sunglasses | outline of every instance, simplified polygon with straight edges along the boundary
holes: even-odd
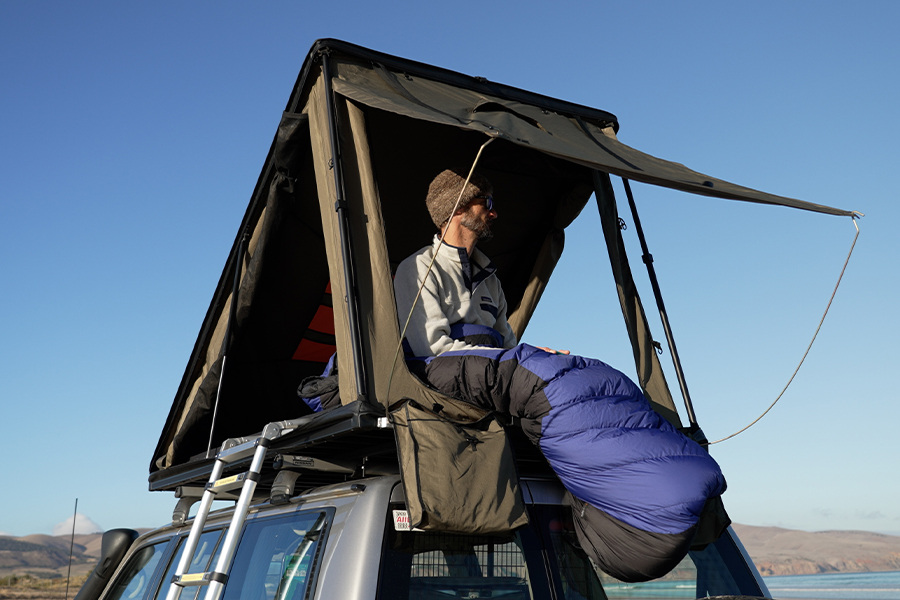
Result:
[[[493,210],[493,195],[477,195],[472,199],[481,199],[485,200],[485,206],[488,212]]]

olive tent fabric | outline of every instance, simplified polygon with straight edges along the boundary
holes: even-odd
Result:
[[[360,103],[415,118],[476,130],[490,136],[497,136],[597,170],[639,181],[692,193],[720,198],[786,206],[837,215],[851,216],[852,212],[758,191],[693,171],[678,163],[662,160],[618,142],[613,126],[599,127],[575,114],[562,114],[487,93],[464,89],[447,83],[392,70],[382,65],[363,64],[348,60],[337,62],[334,87],[337,92]]]
[[[482,247],[496,265],[511,309],[509,319],[517,335],[522,336],[564,249],[566,227],[577,217],[601,181],[613,175],[706,196],[791,207],[835,215],[852,215],[847,211],[769,194],[716,179],[641,152],[617,141],[618,120],[610,113],[388,55],[335,40],[321,40],[315,43],[303,65],[193,348],[151,462],[151,473],[185,463],[226,439],[259,431],[266,422],[299,416],[306,406],[295,396],[300,380],[323,371],[325,352],[297,352],[300,345],[333,344],[337,350],[342,403],[362,400],[385,408],[406,398],[439,401],[442,395],[421,384],[395,356],[400,340],[390,276],[397,263],[430,240],[434,231],[423,202],[429,180],[448,166],[471,165],[480,146],[492,138],[478,167],[493,183],[502,216],[493,239]],[[676,426],[679,418],[654,354],[652,340],[616,232],[609,228],[615,213],[611,189],[600,205],[614,276],[609,291],[619,294],[634,349],[640,384],[653,408]],[[235,271],[240,273],[237,317],[229,343],[225,374],[220,373]],[[330,283],[335,334],[324,341],[315,321]],[[346,206],[345,216],[336,212],[335,157],[343,171],[339,184]],[[240,241],[245,233],[251,237],[243,264],[238,264]],[[330,64],[332,93],[327,93],[323,65]],[[351,325],[349,298],[356,301],[355,330]],[[212,437],[212,410],[217,402],[219,412]]]
[[[410,399],[391,412],[400,458],[400,465],[411,527],[471,534],[503,533],[527,523],[525,504],[520,490],[512,453],[504,428],[491,411],[461,402],[447,402],[426,407]]]

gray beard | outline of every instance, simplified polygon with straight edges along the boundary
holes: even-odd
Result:
[[[469,213],[465,213],[460,220],[460,224],[464,227],[475,233],[479,241],[487,241],[492,238],[493,234],[487,221],[478,219],[474,217]]]

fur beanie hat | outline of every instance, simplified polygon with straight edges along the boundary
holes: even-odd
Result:
[[[453,216],[452,212],[468,173],[468,169],[454,168],[445,170],[436,176],[430,185],[426,199],[426,206],[434,223],[439,229]],[[459,208],[465,208],[477,195],[489,195],[493,193],[492,186],[486,178],[474,172],[459,202]]]

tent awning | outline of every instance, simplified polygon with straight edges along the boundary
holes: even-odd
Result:
[[[598,119],[598,111],[556,100],[549,109],[545,97],[518,90],[509,94],[509,88],[472,78],[471,87],[461,87],[458,81],[442,80],[446,72],[415,63],[409,65],[394,64],[398,60],[360,60],[357,56],[338,54],[335,59],[334,91],[356,102],[412,118],[479,131],[595,169],[632,180],[696,194],[726,199],[784,206],[839,216],[854,216],[851,211],[767,193],[735,184],[694,171],[681,164],[656,158],[620,142],[616,137],[617,124],[611,114],[605,123]],[[334,45],[333,40],[324,40],[319,45]]]

